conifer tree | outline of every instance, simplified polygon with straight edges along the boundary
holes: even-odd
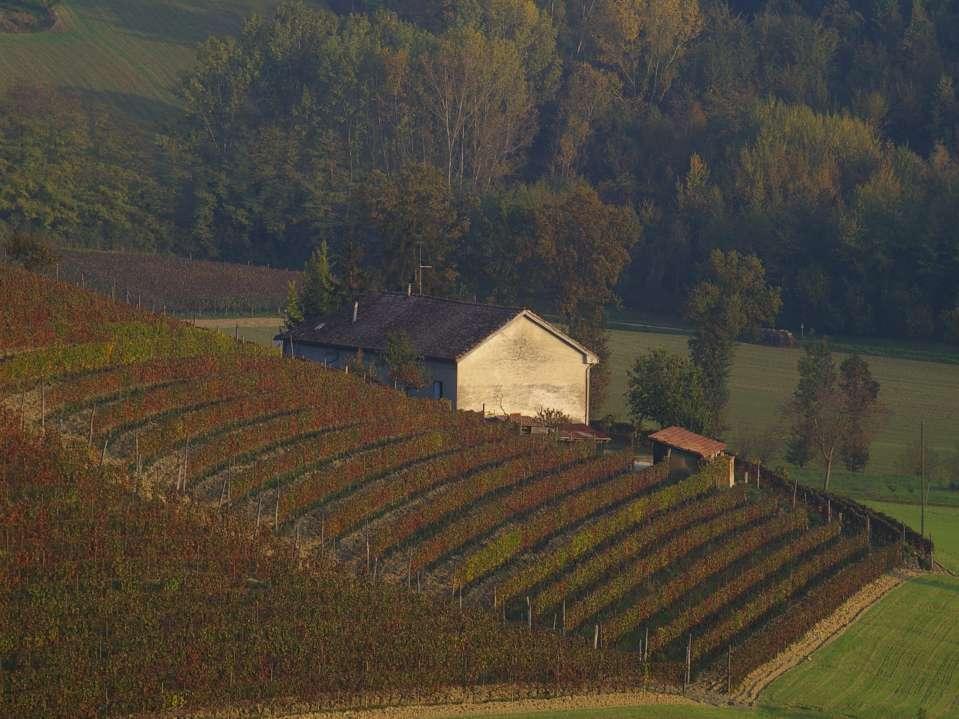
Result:
[[[301,307],[299,294],[297,290],[295,282],[291,281],[288,284],[288,290],[286,303],[284,307],[284,320],[285,328],[289,330],[304,321],[303,311]]]
[[[339,303],[339,296],[337,284],[332,273],[327,242],[325,240],[313,253],[306,264],[304,274],[304,285],[299,301],[304,317],[313,317],[326,315],[335,310]]]

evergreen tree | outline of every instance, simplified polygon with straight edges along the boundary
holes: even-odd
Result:
[[[309,318],[327,315],[334,311],[339,303],[339,295],[337,285],[331,270],[327,243],[324,241],[313,253],[306,264],[304,272],[304,284],[300,299],[300,305],[304,316]]]
[[[300,297],[295,282],[288,282],[288,291],[286,303],[284,309],[284,325],[287,330],[291,330],[296,326],[303,322],[304,318],[300,302]]]

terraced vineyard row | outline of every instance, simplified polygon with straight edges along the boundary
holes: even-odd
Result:
[[[804,626],[877,571],[876,556],[890,557],[886,548],[870,547],[855,512],[847,512],[847,522],[829,521],[820,508],[794,503],[781,485],[723,488],[729,469],[724,458],[689,475],[665,463],[639,470],[628,455],[598,455],[592,446],[521,435],[509,425],[451,411],[445,403],[413,399],[354,375],[268,355],[253,347],[165,319],[110,306],[102,299],[3,267],[0,296],[37,285],[39,298],[66,293],[71,297],[61,313],[37,313],[36,332],[11,331],[0,339],[0,390],[7,408],[35,421],[54,418],[103,458],[149,478],[153,490],[232,510],[254,537],[266,531],[295,536],[294,557],[322,549],[321,556],[412,588],[423,586],[448,602],[451,591],[466,608],[491,607],[508,618],[585,637],[600,645],[642,651],[661,666],[675,666],[679,645],[690,633],[697,637],[690,659],[705,666],[721,649],[737,643],[754,662],[794,636],[784,618],[796,614]],[[92,307],[90,317],[106,323],[99,329],[83,329],[83,303]],[[29,302],[19,299],[17,317],[30,316]]]

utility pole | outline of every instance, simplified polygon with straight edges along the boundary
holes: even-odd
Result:
[[[920,427],[920,457],[921,483],[920,487],[921,495],[921,537],[925,539],[926,496],[925,459],[924,426],[924,420],[921,420]]]
[[[433,266],[425,265],[423,264],[422,251],[422,243],[418,243],[418,264],[416,272],[419,296],[423,296],[423,271],[426,269],[433,269]]]

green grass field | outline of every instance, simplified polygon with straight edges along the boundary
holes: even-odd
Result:
[[[808,717],[910,718],[920,716],[934,718],[959,717],[959,623],[952,620],[959,615],[959,579],[928,574],[911,580],[884,597],[835,641],[812,654],[810,658],[772,683],[760,696],[760,705],[754,709],[678,706],[645,706],[632,708],[496,715],[500,719],[666,719],[675,718],[706,719]]]
[[[916,717],[922,709],[928,717],[959,717],[959,621],[959,579],[932,574],[914,579],[894,590],[853,625],[836,641],[812,655],[810,659],[772,683],[761,695],[761,702],[774,707],[818,710],[830,716],[892,717]]]
[[[959,433],[959,365],[894,357],[872,356],[868,358],[872,371],[882,385],[881,397],[891,413],[888,422],[874,443],[867,475],[895,475],[898,457],[908,443],[918,436],[920,419],[926,419],[928,447],[944,453],[956,450]],[[728,420],[732,428],[727,439],[735,442],[737,432],[750,429],[761,429],[779,421],[781,407],[795,387],[798,378],[797,365],[801,350],[739,344],[731,376],[731,402]],[[606,411],[624,419],[627,413],[623,397],[626,387],[627,371],[639,354],[650,348],[661,347],[676,352],[686,352],[687,336],[676,334],[612,330],[610,334],[612,377]],[[838,472],[836,490],[843,490],[844,473]],[[845,474],[845,481],[857,482],[862,476]],[[954,492],[955,502],[959,504],[959,493]],[[802,479],[812,479],[815,475],[806,474]]]
[[[948,569],[959,574],[959,507],[928,506],[926,512],[926,532],[932,537],[935,548],[935,558]],[[915,505],[907,505],[885,502],[867,501],[868,505],[905,523],[917,531],[920,531],[920,507]]]
[[[164,119],[175,113],[176,101],[172,92],[178,74],[190,66],[197,44],[211,34],[236,33],[248,13],[268,11],[278,0],[74,0],[66,0],[58,10],[62,22],[57,31],[32,34],[0,34],[0,91],[16,83],[37,84],[70,90],[102,101],[143,122]]]

